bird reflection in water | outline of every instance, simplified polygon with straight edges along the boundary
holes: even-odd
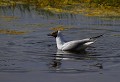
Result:
[[[62,66],[63,60],[67,60],[65,61],[69,60],[73,60],[71,61],[78,60],[96,60],[96,57],[91,58],[93,57],[89,57],[89,52],[84,51],[80,52],[73,52],[63,51],[57,50],[57,53],[55,54],[54,55],[52,58],[51,62],[49,64],[49,69],[53,71],[58,71],[56,72],[60,71],[58,72],[63,71]],[[91,65],[88,66],[92,68],[94,67],[98,69],[103,69],[103,67],[101,63],[96,63],[98,64],[95,63]],[[79,69],[75,68],[75,69],[73,67],[72,71],[75,70],[76,71],[77,70],[78,71],[82,71],[78,68]],[[64,70],[68,71],[68,69],[71,70],[68,68],[64,69]],[[88,72],[88,69],[87,70]]]
[[[56,69],[59,69],[61,67],[61,63],[62,61],[61,60],[53,59],[51,63],[50,61],[50,68],[58,70]]]

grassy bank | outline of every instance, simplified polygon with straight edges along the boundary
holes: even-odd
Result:
[[[100,5],[109,6],[116,7],[120,7],[120,0],[0,0],[0,5],[6,5],[4,4],[9,5],[17,3],[22,3],[31,4],[35,4],[37,6],[42,7],[49,6],[56,7],[60,7],[66,5],[70,5],[76,3],[88,3],[89,6],[92,6],[93,2],[95,4],[97,4],[95,5],[99,7]]]
[[[82,13],[88,16],[120,16],[120,0],[0,0],[0,6],[15,6],[17,4],[27,4],[36,6],[36,8],[45,8],[43,9],[48,10],[52,12],[60,12],[58,13],[63,12],[75,13],[77,14]]]
[[[97,4],[95,5],[99,7],[101,5],[106,6],[119,7],[120,7],[120,0],[80,0],[81,2],[85,2],[90,4],[90,5],[94,3]]]

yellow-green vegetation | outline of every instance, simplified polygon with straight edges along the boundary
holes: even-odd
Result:
[[[58,13],[64,12],[73,13],[77,14],[82,13],[88,16],[120,16],[120,0],[0,0],[0,6],[5,6],[9,5],[14,6],[17,4],[24,4],[33,5],[37,7],[35,8],[45,8],[43,9],[48,10],[52,12],[60,12]]]
[[[15,19],[18,19],[18,17],[12,16],[0,16],[0,20],[1,19],[3,18],[4,20],[9,22]]]
[[[61,31],[66,29],[66,28],[62,26],[58,26],[56,27],[52,27],[51,30],[56,31],[60,30]]]
[[[0,0],[0,6],[11,6],[9,5],[14,6],[16,5],[16,2],[8,0]]]
[[[0,34],[7,34],[14,35],[18,35],[25,34],[27,32],[20,31],[12,30],[0,29]]]
[[[112,36],[120,37],[120,34],[115,34]]]
[[[100,5],[109,6],[116,7],[120,7],[120,0],[81,0],[79,1],[89,3],[90,7],[92,3],[93,5],[93,3],[97,6],[102,6]]]
[[[65,5],[70,5],[76,3],[88,3],[89,5],[89,6],[94,3],[95,4],[98,6],[101,5],[106,5],[104,6],[108,5],[106,6],[120,7],[120,0],[0,0],[0,5],[3,5],[1,4],[6,5],[7,5],[19,3],[32,4],[36,5],[41,7],[48,6],[48,5],[54,7],[61,7],[59,6],[63,7]]]
[[[59,31],[67,30],[73,27],[67,26],[58,25],[54,27],[49,28],[51,29],[50,30],[56,31],[61,30]]]

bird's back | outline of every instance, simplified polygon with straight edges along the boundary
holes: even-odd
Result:
[[[88,39],[78,40],[71,41],[64,43],[63,47],[62,45],[62,50],[80,50],[84,49],[89,46],[89,45],[93,43],[89,38]],[[86,44],[89,43],[88,45]]]

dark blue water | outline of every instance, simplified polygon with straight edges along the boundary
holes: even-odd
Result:
[[[49,11],[47,11],[40,9],[36,9],[33,7],[31,7],[23,5],[18,5],[18,6],[14,8],[10,7],[1,7],[0,10],[0,30],[12,30],[23,32],[25,32],[25,34],[18,34],[18,35],[6,33],[2,31],[3,32],[0,31],[0,81],[3,82],[58,82],[108,82],[106,81],[113,82],[119,82],[120,78],[119,79],[120,73],[119,75],[120,63],[120,19],[117,17],[87,17],[83,15],[77,14],[64,13],[56,14]],[[68,40],[81,39],[89,37],[96,36],[100,34],[104,34],[104,36],[100,38],[93,44],[88,48],[87,48],[85,52],[62,52],[57,50],[56,46],[55,39],[47,36],[47,34],[52,32],[54,31],[50,29],[57,26],[62,26],[66,28],[63,32],[64,37]]]

